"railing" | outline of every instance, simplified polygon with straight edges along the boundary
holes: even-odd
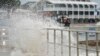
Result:
[[[99,56],[99,52],[100,52],[99,48],[100,42],[99,44],[100,37],[99,39],[100,34],[99,36],[100,32],[100,31],[94,31],[80,30],[67,29],[63,29],[51,28],[47,28],[47,52],[48,56],[92,56],[90,55],[92,51],[93,54],[91,55],[95,56]],[[79,35],[80,32],[84,32],[85,34],[85,40],[83,41],[80,40],[81,37]],[[89,33],[95,33],[96,37],[94,37],[95,39],[93,41],[91,40],[92,39],[88,37],[89,35]],[[74,33],[77,35],[74,35],[73,39],[74,38],[73,40],[72,38],[73,32]],[[93,43],[96,43],[94,45],[90,45]],[[60,48],[56,47],[59,46],[60,46]],[[90,41],[92,41],[93,42],[89,42]],[[67,51],[65,51],[66,48]],[[51,39],[52,37],[52,41]],[[72,41],[74,40],[74,42]],[[82,50],[82,54],[81,52]],[[66,41],[68,42],[65,42]]]
[[[74,18],[83,18],[83,15],[69,15],[69,18],[73,18],[71,17],[74,16]],[[84,18],[95,18],[95,16],[93,15],[84,15]],[[98,18],[99,18],[99,17],[98,16]]]

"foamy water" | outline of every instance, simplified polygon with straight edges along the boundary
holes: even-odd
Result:
[[[33,13],[29,11],[23,10],[18,10],[20,11],[15,11],[15,12],[11,14],[12,27],[13,31],[12,29],[13,33],[12,38],[13,43],[12,44],[14,47],[15,48],[13,52],[12,50],[12,56],[46,56],[46,30],[44,30],[44,28],[49,27],[60,27],[58,26],[57,26],[56,22],[55,22],[49,18],[44,19],[42,16],[43,15],[38,15]]]

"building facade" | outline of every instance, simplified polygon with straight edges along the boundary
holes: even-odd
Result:
[[[91,22],[95,22],[99,20],[100,19],[96,19],[95,11],[96,12],[95,10],[97,9],[97,3],[91,2],[89,2],[91,0],[81,0],[81,3],[80,0],[75,1],[77,0],[71,1],[53,1],[49,0],[51,1],[46,1],[46,3],[43,8],[43,11],[46,13],[47,11],[47,14],[44,15],[48,15],[54,17],[58,17],[59,19],[59,16],[66,15],[64,16],[68,16],[68,17],[72,22],[73,23],[78,23],[76,22],[81,23],[88,23],[90,21]],[[88,2],[84,2],[87,1],[88,1]]]
[[[71,21],[73,23],[82,23],[95,22],[95,23],[99,21],[100,21],[99,17],[96,15],[97,3],[93,2],[92,2],[89,0],[44,0],[46,1],[35,3],[37,4],[32,4],[35,6],[30,10],[34,10],[36,13],[36,11],[39,12],[44,12],[42,13],[46,16],[49,16],[55,19],[58,19],[60,16],[64,16],[63,15],[68,17]]]

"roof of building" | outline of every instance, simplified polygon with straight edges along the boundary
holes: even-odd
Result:
[[[56,4],[87,4],[91,5],[89,4],[97,5],[97,3],[93,2],[88,2],[76,1],[67,1],[55,0],[47,0],[50,2]]]

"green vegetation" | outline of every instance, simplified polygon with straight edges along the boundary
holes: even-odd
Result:
[[[0,8],[4,8],[11,9],[11,8],[20,6],[20,2],[21,4],[20,0],[0,0]]]

